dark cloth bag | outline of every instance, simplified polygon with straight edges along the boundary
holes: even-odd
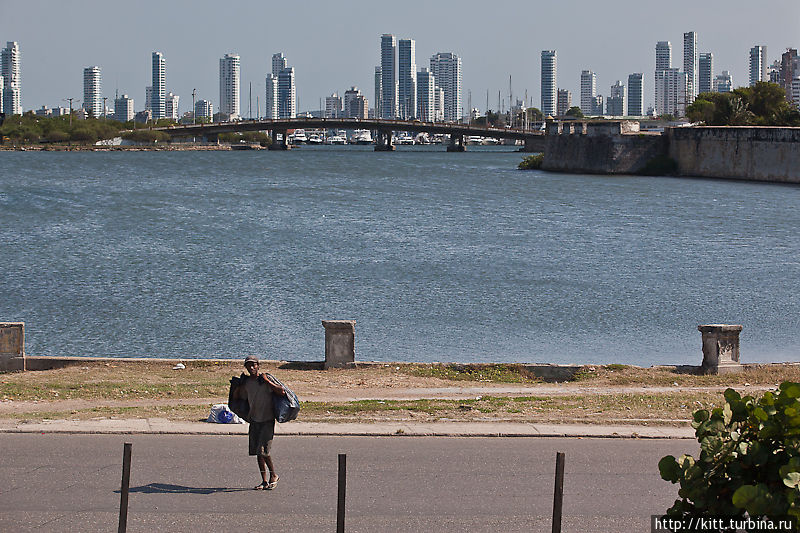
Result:
[[[270,374],[266,374],[273,383],[281,386],[285,390],[286,395],[273,394],[273,407],[275,420],[280,423],[288,422],[297,418],[300,409],[299,400],[295,393],[292,391],[276,378]]]
[[[243,373],[240,377],[233,376],[230,381],[228,404],[229,409],[242,419],[248,420],[249,412],[250,408],[249,403],[246,398],[242,398],[239,393],[238,389],[244,385],[244,381],[249,377]]]

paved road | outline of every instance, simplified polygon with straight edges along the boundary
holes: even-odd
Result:
[[[258,531],[272,526],[284,531],[336,531],[337,453],[348,453],[347,532],[417,531],[456,532],[551,531],[555,452],[566,452],[566,463],[563,530],[587,532],[649,531],[649,515],[663,512],[676,497],[676,487],[659,479],[656,462],[665,454],[697,453],[697,443],[689,440],[582,439],[540,438],[348,437],[283,436],[276,439],[274,454],[281,478],[278,489],[270,493],[250,490],[258,481],[255,459],[247,457],[245,436],[0,434],[0,531],[113,531],[117,528],[123,441],[134,443],[128,531]]]

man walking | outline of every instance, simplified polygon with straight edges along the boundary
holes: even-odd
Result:
[[[251,355],[246,357],[244,364],[249,376],[243,379],[243,383],[239,390],[239,395],[248,401],[249,407],[249,455],[257,457],[258,464],[263,482],[256,486],[254,490],[271,490],[276,487],[279,477],[276,473],[270,453],[274,434],[275,421],[273,407],[273,394],[286,395],[283,387],[273,382],[267,374],[259,372],[259,361],[257,357]],[[266,476],[269,469],[269,478]]]

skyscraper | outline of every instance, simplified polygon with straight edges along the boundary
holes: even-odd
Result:
[[[180,119],[179,112],[179,96],[170,92],[166,95],[165,104],[165,118],[171,119],[176,121]]]
[[[124,93],[121,97],[115,98],[114,103],[114,120],[125,122],[132,120],[134,116],[134,100]]]
[[[625,115],[626,103],[626,87],[621,82],[621,80],[617,80],[615,84],[610,87],[610,95],[606,102],[606,112],[608,115],[620,117]]]
[[[228,116],[230,120],[237,120],[240,116],[240,56],[233,54],[226,54],[219,62],[219,88],[220,92],[219,103],[219,112]]]
[[[201,121],[201,119],[213,120],[213,104],[209,101],[202,99],[195,103],[194,115],[196,120]]]
[[[430,70],[434,77],[436,85],[443,90],[444,97],[443,110],[444,120],[452,122],[458,121],[461,115],[460,111],[462,95],[462,67],[461,58],[451,52],[444,53],[440,52],[431,57],[430,64]]]
[[[714,83],[714,92],[723,93],[728,93],[732,91],[733,87],[733,82],[732,77],[729,71],[723,70],[721,74],[716,76]]]
[[[787,100],[791,101],[792,87],[792,83],[795,77],[800,75],[800,60],[797,49],[790,48],[781,55],[780,72],[780,76],[781,84],[785,91]]]
[[[381,109],[380,118],[387,118],[391,119],[396,118],[398,113],[397,98],[397,71],[396,48],[396,40],[394,35],[384,33],[381,37]]]
[[[278,118],[282,119],[287,118],[296,118],[296,97],[295,74],[294,67],[285,67],[278,73]]]
[[[698,82],[698,94],[703,93],[708,93],[712,92],[712,81],[714,77],[713,70],[713,53],[703,53],[699,55]]]
[[[436,96],[436,87],[435,78],[428,68],[423,67],[418,74],[417,79],[417,98],[418,106],[417,117],[422,121],[431,122],[435,120]]]
[[[101,86],[101,70],[99,66],[85,67],[83,73],[83,109],[90,113],[92,117],[98,118],[103,116]]]
[[[151,95],[152,117],[154,121],[165,117],[166,111],[165,67],[165,60],[163,54],[159,52],[152,52],[152,84]]]
[[[3,104],[2,110],[7,117],[17,114],[22,115],[21,92],[20,65],[20,49],[17,42],[10,41],[0,54],[0,74],[3,78],[3,96],[2,100]]]
[[[541,53],[541,110],[544,116],[552,116],[556,115],[557,93],[557,52],[554,50],[543,50]]]
[[[655,92],[656,96],[655,107],[657,115],[664,115],[666,114],[680,117],[685,115],[688,82],[686,73],[681,72],[676,67],[663,70],[657,70],[655,74]]]
[[[287,61],[283,53],[275,53],[272,57],[272,75],[277,77],[281,70],[287,68]]]
[[[342,97],[340,97],[336,91],[330,96],[326,97],[325,102],[325,118],[341,118],[343,111],[343,104]]]
[[[644,116],[643,93],[643,73],[633,73],[628,76],[628,93],[627,116]]]
[[[398,42],[398,101],[399,117],[406,120],[415,118],[417,110],[417,103],[416,105],[417,93],[416,87],[417,81],[417,71],[415,55],[415,41],[412,39],[400,39]]]
[[[655,50],[656,58],[656,70],[665,70],[671,67],[671,56],[672,58],[671,43],[668,41],[658,41]]]
[[[687,76],[687,99],[686,104],[688,105],[692,103],[697,95],[698,71],[697,32],[686,32],[684,35],[684,55],[683,70]]]
[[[767,47],[762,45],[757,45],[750,49],[749,74],[749,84],[752,88],[758,81],[767,81]]]
[[[382,89],[382,69],[380,66],[376,66],[374,76],[374,97],[375,101],[374,114],[374,118],[381,118],[382,103],[381,105]]]
[[[581,74],[581,94],[580,107],[583,114],[588,116],[595,114],[596,100],[596,74],[590,70],[583,70]]]
[[[3,95],[5,87],[5,80],[3,75],[0,75],[0,112],[4,112],[3,109]]]
[[[344,107],[344,116],[347,118],[354,118],[365,119],[369,117],[368,101],[366,98],[356,86],[353,86],[344,93],[344,99],[343,103]]]
[[[272,73],[267,73],[265,83],[266,87],[265,92],[265,119],[278,119],[278,77]]]
[[[565,116],[567,111],[572,107],[572,95],[571,91],[564,89],[558,89],[557,94],[557,105],[556,112],[557,116]]]

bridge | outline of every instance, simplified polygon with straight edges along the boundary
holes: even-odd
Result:
[[[336,129],[369,130],[376,132],[376,151],[387,151],[394,150],[392,143],[392,132],[404,132],[440,134],[449,135],[450,140],[447,151],[465,151],[464,137],[477,136],[504,139],[522,140],[525,144],[522,151],[531,152],[540,152],[544,151],[545,137],[543,131],[528,129],[488,127],[457,123],[409,121],[385,119],[333,118],[294,118],[287,119],[244,120],[240,121],[185,125],[177,125],[153,128],[153,131],[163,131],[174,137],[194,137],[215,138],[219,133],[254,131],[271,131],[273,142],[269,149],[276,150],[285,150],[289,148],[287,141],[287,131],[297,129]]]

